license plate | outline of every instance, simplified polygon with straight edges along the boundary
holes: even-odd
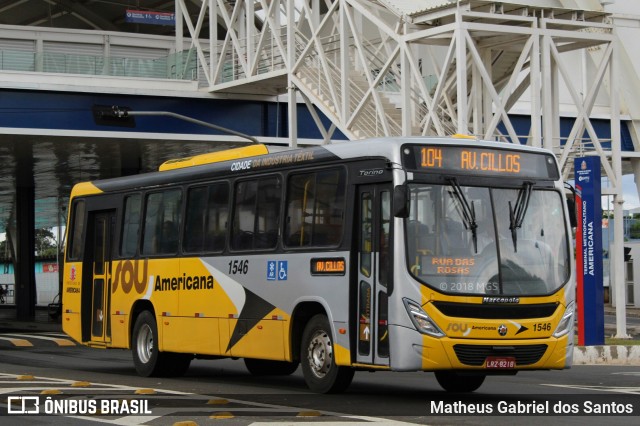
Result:
[[[486,358],[485,368],[490,369],[510,369],[516,367],[516,361],[514,357],[500,357],[490,356]]]

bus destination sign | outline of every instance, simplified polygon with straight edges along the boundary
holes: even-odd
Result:
[[[557,180],[559,176],[555,162],[552,156],[548,154],[492,148],[438,145],[434,146],[404,146],[404,165],[409,169],[426,172],[433,172],[497,177],[508,176],[523,178],[552,179]]]
[[[311,275],[345,275],[346,271],[346,266],[345,259],[341,257],[337,258],[315,258],[311,260]]]

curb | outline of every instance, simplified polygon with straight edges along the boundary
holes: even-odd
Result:
[[[609,345],[605,346],[586,346],[574,347],[573,360],[573,365],[591,365],[602,364],[617,365],[640,366],[640,346]]]

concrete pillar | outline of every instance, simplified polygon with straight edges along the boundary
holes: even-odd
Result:
[[[15,144],[16,162],[16,243],[17,247],[16,254],[15,287],[16,319],[21,320],[33,320],[35,316],[36,293],[35,268],[35,192],[34,171],[33,148],[31,142],[20,141]]]

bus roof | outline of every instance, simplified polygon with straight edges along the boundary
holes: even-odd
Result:
[[[191,157],[184,159],[167,161],[161,167],[161,171],[94,181],[77,185],[71,194],[75,196],[164,185],[184,181],[204,180],[215,176],[220,177],[233,175],[248,171],[269,170],[276,170],[296,165],[306,164],[310,165],[339,160],[374,158],[385,158],[394,163],[401,164],[400,147],[405,144],[468,145],[490,148],[513,149],[551,153],[547,150],[509,143],[454,137],[394,137],[342,142],[308,148],[276,149],[261,145],[246,147]]]
[[[174,169],[218,162],[267,154],[270,152],[267,146],[263,144],[256,144],[243,147],[230,149],[183,158],[167,160],[159,166],[159,171],[165,171]]]

